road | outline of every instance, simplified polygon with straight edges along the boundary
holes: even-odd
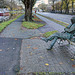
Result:
[[[39,14],[43,15],[47,17],[51,17],[52,18],[63,22],[71,24],[69,23],[71,23],[70,19],[75,16],[75,15],[71,15],[59,14],[52,13],[46,12],[36,12]]]

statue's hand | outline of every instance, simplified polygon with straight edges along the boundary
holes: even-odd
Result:
[[[67,29],[71,28],[67,26],[66,28],[69,28]]]
[[[65,33],[65,31],[64,31],[60,33]]]
[[[69,29],[70,28],[64,28],[64,30],[66,33]]]

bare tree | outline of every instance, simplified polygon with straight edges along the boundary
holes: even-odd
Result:
[[[4,8],[5,6],[5,1],[4,0],[0,0],[0,8]]]
[[[42,9],[42,11],[46,10],[45,11],[47,10],[47,5],[43,3],[41,4],[40,5],[39,3],[38,8]]]
[[[65,13],[68,14],[69,12],[69,6],[70,0],[64,0],[66,5]]]
[[[53,3],[52,6],[53,7],[52,11],[55,11],[54,6],[55,1],[58,1],[56,0],[48,0],[51,1]]]
[[[65,0],[61,0],[61,12],[62,14],[62,10],[63,2]]]
[[[72,12],[73,14],[74,4],[74,0],[72,0]]]

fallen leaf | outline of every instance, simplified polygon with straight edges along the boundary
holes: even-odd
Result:
[[[24,32],[23,30],[22,32]]]
[[[49,64],[47,63],[44,65],[49,66]]]
[[[27,45],[30,46],[32,45]]]
[[[33,38],[29,38],[31,39],[35,39],[34,36]]]
[[[36,47],[32,48],[35,49],[39,49]]]
[[[30,46],[26,47],[29,48],[30,48]]]
[[[74,59],[71,59],[71,61],[74,61]]]
[[[39,37],[34,37],[36,39]]]
[[[45,57],[40,56],[40,58],[44,59],[43,58]]]
[[[31,37],[33,38],[29,38],[32,39],[40,39],[40,37]]]
[[[42,34],[44,33],[39,33]]]
[[[59,64],[63,64],[61,61]]]
[[[75,68],[75,65],[73,65],[71,66]]]
[[[20,66],[20,70],[23,70],[25,66],[21,67]]]
[[[17,40],[16,38],[15,40]]]
[[[23,70],[23,67],[21,67],[20,70]]]
[[[0,51],[3,51],[1,48]]]
[[[31,52],[28,53],[32,56],[33,53]]]

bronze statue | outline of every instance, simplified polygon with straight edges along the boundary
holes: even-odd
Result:
[[[51,50],[53,47],[57,40],[58,39],[62,40],[60,41],[65,40],[71,40],[69,41],[75,42],[75,37],[74,39],[75,33],[75,17],[72,17],[71,22],[73,24],[68,25],[65,29],[64,27],[64,32],[59,33],[55,33],[50,36],[47,38],[40,38],[46,42],[51,41],[52,41],[49,48],[46,50]],[[70,43],[69,42],[69,44],[70,44]]]

